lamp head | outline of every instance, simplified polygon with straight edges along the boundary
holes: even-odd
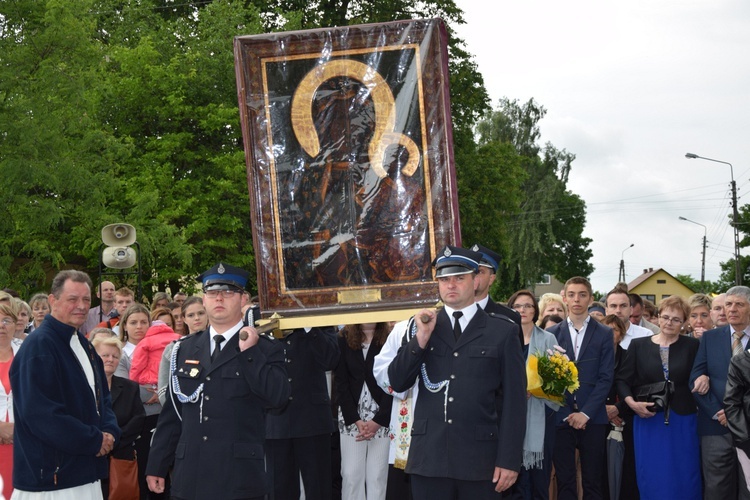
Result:
[[[687,219],[681,216],[679,216],[678,219],[680,220],[687,221]]]
[[[699,156],[695,154],[691,153],[687,153],[686,152],[685,157],[689,159],[694,159],[699,158]]]

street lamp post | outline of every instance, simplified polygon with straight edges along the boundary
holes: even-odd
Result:
[[[625,251],[634,246],[634,243],[632,243],[622,251],[621,256],[620,267],[618,279],[618,282],[625,282],[625,274],[624,259],[624,255]]]
[[[733,176],[733,167],[731,163],[701,156],[691,153],[686,153],[685,157],[689,159],[702,159],[713,162],[725,164],[730,166],[732,196],[733,218],[732,224],[734,228],[735,261],[735,285],[742,285],[742,278],[740,260],[739,231],[738,233],[738,215],[737,196],[736,183]]]
[[[701,278],[701,292],[706,294],[705,283],[705,269],[706,247],[707,239],[706,237],[707,233],[707,229],[705,225],[691,220],[681,216],[678,216],[679,220],[687,221],[700,226],[704,227],[704,234],[702,248],[702,255]]]

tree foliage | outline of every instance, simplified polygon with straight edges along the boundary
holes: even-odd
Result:
[[[574,275],[587,276],[592,273],[590,239],[582,236],[585,223],[585,202],[567,189],[567,181],[575,156],[564,150],[559,150],[549,143],[541,147],[539,123],[547,111],[532,99],[524,104],[505,98],[500,101],[499,106],[477,125],[478,151],[505,151],[503,155],[497,154],[480,165],[481,175],[464,178],[461,212],[464,236],[497,249],[503,253],[504,259],[493,293],[504,297],[521,288],[531,287],[546,273],[552,274],[562,281]],[[465,209],[466,198],[484,199],[487,210],[470,210],[480,203],[475,200]],[[461,164],[459,172],[464,175],[476,166]],[[488,180],[492,190],[481,185]]]
[[[137,227],[145,289],[171,287],[173,291],[191,283],[190,278],[221,259],[251,270],[254,266],[246,174],[237,105],[232,44],[233,36],[266,32],[424,17],[443,17],[449,28],[464,21],[453,0],[404,1],[400,0],[325,0],[317,3],[294,0],[256,0],[185,3],[150,0],[123,2],[116,0],[17,0],[0,4],[0,167],[3,216],[0,220],[0,282],[25,294],[46,288],[56,269],[74,265],[96,276],[101,245],[100,229],[108,223],[124,221]],[[490,103],[478,70],[458,38],[450,37],[452,102],[457,154],[472,147],[471,128]]]

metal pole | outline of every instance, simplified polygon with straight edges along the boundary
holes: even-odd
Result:
[[[626,278],[625,277],[624,256],[625,251],[634,246],[634,242],[633,244],[631,244],[621,252],[620,270],[619,273],[618,278],[618,282],[625,282]]]
[[[705,267],[706,247],[707,239],[706,241],[707,233],[707,228],[705,225],[681,216],[677,219],[693,223],[704,228],[704,235],[702,245],[702,255],[701,278],[701,292],[706,294],[705,283]]]
[[[689,159],[702,159],[713,162],[725,164],[730,166],[731,185],[732,193],[732,202],[733,212],[732,223],[734,230],[735,260],[735,285],[742,285],[742,275],[740,261],[739,233],[738,228],[738,215],[737,196],[736,183],[733,176],[733,168],[732,164],[728,162],[700,156],[692,153],[686,153],[685,157]]]

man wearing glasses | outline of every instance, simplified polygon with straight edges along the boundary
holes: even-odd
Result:
[[[290,388],[285,368],[284,353],[281,344],[267,337],[260,337],[253,326],[245,326],[242,321],[243,291],[249,275],[246,271],[220,262],[200,276],[204,294],[203,300],[210,326],[206,331],[180,339],[172,351],[167,399],[155,432],[146,472],[149,489],[157,493],[163,492],[169,468],[174,463],[171,497],[182,499],[225,498],[263,498],[271,490],[266,470],[264,449],[266,410],[283,406],[289,398]],[[244,340],[240,338],[240,333],[248,334]]]

